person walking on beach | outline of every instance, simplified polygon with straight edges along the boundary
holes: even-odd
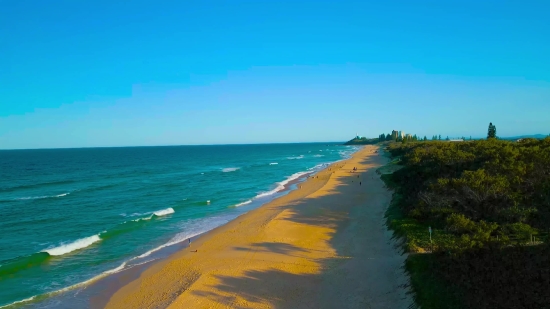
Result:
[[[191,245],[191,238],[189,238],[188,240],[189,248]]]

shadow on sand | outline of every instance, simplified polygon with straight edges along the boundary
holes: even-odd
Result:
[[[348,163],[336,173],[329,176],[335,185],[331,188],[324,187],[318,192],[298,201],[282,207],[278,206],[280,212],[287,210],[290,215],[282,219],[296,223],[328,229],[327,245],[336,252],[334,257],[313,260],[319,270],[315,273],[295,273],[273,268],[263,271],[250,270],[239,276],[215,276],[219,283],[211,287],[210,291],[192,290],[193,295],[206,298],[230,308],[248,308],[253,307],[274,308],[406,308],[412,303],[403,285],[407,284],[402,266],[405,257],[401,255],[390,240],[392,235],[385,227],[384,213],[391,198],[391,193],[387,192],[375,169],[387,162],[387,158],[377,155],[365,159],[358,164],[359,170],[353,174],[349,171],[354,167]],[[265,252],[302,258],[313,250],[282,242],[259,242],[247,247],[234,247],[238,251]]]

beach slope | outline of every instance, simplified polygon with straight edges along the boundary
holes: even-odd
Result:
[[[348,160],[336,163],[300,184],[301,187],[202,236],[193,242],[192,246],[149,268],[139,278],[117,291],[108,302],[106,308],[318,308],[407,308],[412,302],[404,287],[409,282],[402,268],[406,256],[401,255],[384,223],[384,213],[391,199],[391,195],[374,170],[388,162],[374,146],[366,146]]]

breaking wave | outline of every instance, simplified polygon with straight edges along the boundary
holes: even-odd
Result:
[[[136,219],[130,221],[136,222],[153,219],[155,217],[159,217],[175,213],[175,210],[172,208],[168,208],[161,210],[147,213],[139,214],[140,213],[130,215],[130,216],[137,215],[149,215],[149,216]]]
[[[232,167],[228,168],[224,168],[223,167],[222,172],[226,173],[228,172],[232,172],[236,171],[240,169],[239,167]]]
[[[297,159],[302,159],[305,157],[302,155],[294,157],[288,157],[286,158],[290,160]]]
[[[42,199],[53,198],[57,198],[66,196],[70,194],[70,192],[69,192],[61,194],[50,196],[35,196],[16,198],[12,200],[31,200]]]
[[[64,244],[60,246],[49,249],[42,251],[47,253],[51,256],[58,256],[62,255],[81,249],[85,248],[101,240],[100,235],[94,235],[89,237],[79,239],[73,242]]]
[[[153,215],[156,216],[162,216],[170,214],[173,214],[175,212],[173,208],[168,208],[166,209],[154,212]]]
[[[248,200],[246,201],[235,205],[234,207],[238,207],[246,205],[252,203],[252,200]]]
[[[307,171],[303,172],[299,172],[294,174],[290,176],[282,182],[278,182],[276,188],[269,191],[258,194],[255,198],[260,198],[272,195],[285,189],[286,188],[285,186],[292,181],[297,179],[308,174],[313,173],[313,171]]]

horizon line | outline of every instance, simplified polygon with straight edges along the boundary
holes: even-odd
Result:
[[[116,146],[93,146],[71,147],[54,147],[32,148],[0,148],[0,151],[29,150],[45,150],[68,149],[86,149],[109,148],[129,148],[152,147],[171,147],[194,146],[210,146],[251,145],[261,145],[284,144],[296,144],[329,143],[345,143],[348,141],[314,141],[312,142],[278,142],[256,143],[237,143],[215,144],[184,144],[162,145],[138,145]],[[519,138],[524,137],[540,135],[543,136],[549,136],[547,135],[538,133],[536,134],[530,134],[518,135],[503,137],[498,137],[501,139]],[[471,136],[472,139],[484,139],[486,136]],[[375,139],[378,137],[364,137],[370,139]],[[455,138],[463,138],[461,136]],[[429,138],[428,141],[432,141]]]
[[[54,147],[50,148],[46,147],[42,148],[5,148],[7,149],[0,148],[0,151],[26,150],[47,150],[70,149],[86,149],[109,148],[134,148],[157,147],[173,147],[196,146],[220,146],[259,145],[285,144],[302,144],[325,143],[344,143],[347,141],[316,141],[314,142],[282,142],[260,143],[239,143],[217,144],[185,144],[163,145],[145,145],[111,146],[94,146],[72,147]]]

